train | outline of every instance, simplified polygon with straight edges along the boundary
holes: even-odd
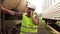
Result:
[[[54,24],[55,24],[58,20],[60,24],[60,2],[59,2],[57,3],[53,6],[52,6],[49,8],[43,11],[45,12],[42,12],[42,18],[47,25],[47,23]]]

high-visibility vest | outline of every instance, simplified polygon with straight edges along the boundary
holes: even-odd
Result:
[[[21,30],[20,34],[31,33],[32,34],[37,33],[37,25],[34,24],[31,17],[30,18],[28,17],[24,14],[23,16],[22,23]]]

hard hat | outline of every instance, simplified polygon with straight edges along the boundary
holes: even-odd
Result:
[[[29,8],[36,9],[35,5],[31,4],[30,3],[27,7]]]

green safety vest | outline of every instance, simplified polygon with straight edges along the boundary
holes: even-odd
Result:
[[[34,24],[31,17],[29,19],[24,13],[22,21],[21,31],[20,34],[31,33],[32,34],[37,33],[37,25]]]

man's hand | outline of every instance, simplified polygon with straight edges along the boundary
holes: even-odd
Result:
[[[20,17],[21,16],[24,14],[21,12],[17,12],[17,14],[16,15]]]
[[[31,15],[32,20],[34,23],[34,24],[38,25],[38,20],[34,17],[34,13],[31,11],[30,15]]]
[[[31,10],[30,15],[31,17],[34,16],[33,12]]]

